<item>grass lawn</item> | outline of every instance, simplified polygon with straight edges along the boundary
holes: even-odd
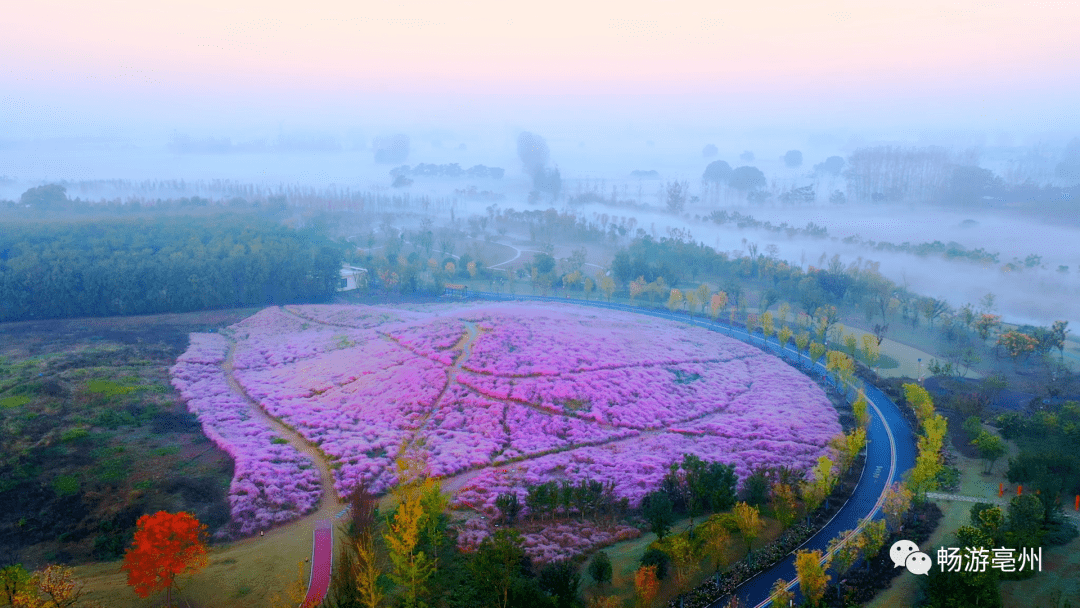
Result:
[[[1079,606],[1080,576],[1080,540],[1075,540],[1065,547],[1044,548],[1044,572],[1029,580],[1002,582],[1003,605],[1007,608],[1035,607],[1039,606],[1056,607],[1061,604],[1054,603],[1057,591],[1062,593],[1061,598],[1072,598],[1073,603]],[[1010,454],[998,461],[990,475],[984,475],[985,461],[957,455],[955,465],[960,471],[960,484],[956,494],[997,499],[998,483],[1005,483],[1006,496],[1015,495],[1015,486],[1010,486],[1004,474],[1007,469],[1007,457],[1015,455],[1016,447],[1009,443]],[[946,501],[937,501],[943,515],[939,527],[921,548],[935,559],[937,548],[944,546],[954,546],[954,534],[959,527],[970,523],[970,510],[974,503]],[[920,579],[903,573],[893,580],[891,587],[881,592],[867,606],[871,608],[890,608],[896,606],[913,606],[918,598]]]
[[[180,581],[180,598],[194,606],[210,608],[246,608],[252,606],[271,607],[274,594],[282,591],[297,575],[297,564],[310,558],[312,547],[312,526],[286,526],[267,533],[265,537],[254,537],[212,549],[209,555],[209,566],[199,573]],[[111,608],[144,608],[149,600],[139,598],[127,585],[127,573],[120,570],[121,561],[88,564],[75,568],[75,575],[87,582],[87,599],[98,601]],[[335,551],[343,537],[335,529]],[[305,581],[308,574],[309,563],[304,563]]]

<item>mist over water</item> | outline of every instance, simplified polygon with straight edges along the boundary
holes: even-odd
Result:
[[[814,165],[878,146],[947,151],[949,165],[986,169],[1008,186],[1069,187],[1074,184],[1055,171],[1080,129],[1074,103],[1080,88],[1077,39],[1069,27],[1080,15],[1074,3],[1001,4],[916,2],[898,6],[748,6],[555,5],[545,8],[482,3],[469,12],[418,0],[361,9],[304,11],[260,5],[224,12],[206,3],[164,5],[151,10],[73,9],[60,18],[32,2],[18,7],[13,20],[54,23],[49,43],[20,30],[0,41],[7,68],[0,80],[0,199],[16,201],[29,187],[62,182],[71,198],[105,200],[193,196],[226,198],[238,192],[305,191],[339,197],[366,192],[448,199],[459,219],[490,208],[569,210],[590,220],[603,214],[635,218],[638,227],[658,239],[675,229],[721,251],[746,252],[749,243],[801,266],[879,262],[882,273],[903,287],[961,305],[993,292],[1006,320],[1045,324],[1059,318],[1080,319],[1080,223],[1070,201],[1057,200],[1041,214],[1023,199],[992,197],[962,206],[910,199],[898,204],[859,200],[844,175],[820,175]],[[762,171],[768,200],[750,203],[745,191],[710,194],[701,181],[706,165],[717,160]],[[562,176],[561,194],[528,201],[534,185],[516,150],[522,132],[537,133],[549,146],[547,169]],[[419,164],[501,167],[503,179],[417,179],[407,187],[394,189],[391,168]],[[994,264],[877,250],[868,241],[916,245],[937,241],[998,255]],[[824,239],[706,220],[717,210],[737,211],[758,221],[801,229],[811,223],[828,230]],[[685,182],[689,201],[678,215],[666,211],[663,189],[670,182]],[[784,193],[813,185],[813,201],[781,205]],[[473,187],[489,197],[472,203],[456,192]],[[619,204],[569,202],[584,193]],[[790,151],[801,152],[802,162],[790,167],[782,158]],[[379,148],[404,137],[406,150]],[[837,191],[847,194],[846,205],[828,202]]]

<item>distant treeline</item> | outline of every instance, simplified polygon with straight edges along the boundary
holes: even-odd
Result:
[[[212,216],[184,216],[99,220],[92,222],[28,222],[0,224],[0,321],[71,317],[145,314],[320,300],[335,293],[343,253],[335,244],[315,232],[295,230],[254,215],[221,214]]]
[[[448,177],[452,178],[459,177],[501,179],[504,175],[504,168],[490,167],[482,165],[476,165],[468,169],[462,169],[457,163],[453,163],[440,165],[421,163],[413,167],[403,165],[390,170],[390,176],[395,177]]]
[[[939,241],[912,244],[908,242],[897,244],[885,241],[878,242],[853,235],[842,239],[843,244],[860,245],[882,251],[905,253],[921,256],[939,255],[947,259],[960,259],[987,264],[998,264],[1000,254],[987,251],[983,248],[969,249],[956,242],[943,243]],[[733,224],[740,228],[754,228],[781,234],[785,234],[789,237],[802,236],[814,238],[829,238],[828,228],[810,222],[803,228],[791,226],[785,222],[775,225],[768,221],[757,220],[751,216],[737,212],[721,211],[714,211],[706,218],[718,224]],[[1029,255],[1023,264],[1030,268],[1038,265],[1039,256]]]

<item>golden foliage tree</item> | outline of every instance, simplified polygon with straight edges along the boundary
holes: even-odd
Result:
[[[642,276],[637,279],[632,280],[629,285],[629,294],[631,302],[645,291],[647,284],[643,276]]]
[[[875,337],[871,334],[867,333],[862,335],[863,356],[868,366],[872,368],[876,367],[880,359],[880,348]]]
[[[777,482],[772,486],[770,500],[774,515],[784,529],[788,528],[795,520],[797,513],[798,505],[796,491],[791,485],[784,483]]]
[[[438,523],[438,515],[446,503],[436,482],[426,477],[426,464],[420,455],[403,447],[397,460],[398,482],[392,493],[399,503],[389,522],[384,537],[392,567],[389,577],[394,584],[400,603],[407,608],[420,608],[426,605],[424,601],[429,591],[428,584],[436,569],[436,558],[432,555],[427,555],[421,548],[421,535],[425,534],[435,543],[437,535],[428,532]]]
[[[295,608],[300,605],[305,601],[307,593],[307,582],[305,574],[304,561],[299,561],[297,567],[297,577],[290,582],[283,582],[280,587],[271,598],[270,605],[274,608]]]
[[[698,295],[696,291],[687,291],[684,296],[687,304],[687,308],[691,317],[694,315],[695,307],[696,309],[699,303]]]
[[[704,314],[704,309],[710,298],[711,291],[708,285],[702,282],[695,290],[698,304],[701,308],[701,313]]]
[[[882,511],[889,529],[894,531],[898,531],[902,523],[904,515],[911,508],[912,494],[904,484],[898,483],[894,483],[886,492],[882,507]]]
[[[753,542],[759,535],[763,527],[763,523],[760,518],[760,513],[757,507],[751,506],[744,502],[738,502],[734,508],[734,512],[736,524],[747,545],[747,555],[751,552]]]
[[[681,291],[676,288],[671,288],[667,304],[668,309],[673,312],[681,307],[684,299]]]
[[[826,574],[828,563],[822,563],[822,552],[818,550],[808,551],[799,549],[796,553],[795,567],[799,580],[800,590],[803,596],[813,604],[817,604],[822,598],[831,577]]]
[[[771,312],[765,311],[760,315],[760,323],[762,328],[763,336],[767,339],[773,335],[775,331],[774,320]]]
[[[934,408],[931,396],[922,386],[912,383],[908,383],[903,385],[906,400],[913,410],[920,425],[927,419],[934,414]]]
[[[378,581],[382,571],[378,563],[373,538],[369,535],[363,535],[354,541],[354,549],[356,554],[355,579],[357,594],[364,608],[378,608],[382,603],[385,595]]]
[[[866,429],[869,425],[870,420],[868,410],[868,402],[864,392],[860,389],[855,400],[852,404],[853,413],[860,428]]]
[[[80,602],[85,593],[85,582],[77,580],[74,576],[72,568],[55,565],[50,565],[43,570],[35,573],[26,581],[21,590],[14,594],[12,604],[13,608],[70,608],[77,605],[86,608],[99,608],[100,604],[93,602]]]
[[[670,537],[668,548],[675,571],[677,587],[681,590],[686,590],[696,568],[698,557],[694,546],[683,534]]]
[[[714,514],[709,520],[705,528],[705,546],[709,555],[713,558],[715,565],[715,570],[719,571],[723,563],[725,555],[730,539],[730,534],[722,517]]]
[[[862,552],[861,537],[853,534],[852,530],[847,530],[830,540],[827,551],[832,555],[830,562],[836,573],[839,585],[843,576],[854,564],[859,558]]]
[[[806,332],[802,332],[796,336],[795,341],[798,350],[800,354],[807,351],[808,347],[810,343],[810,335]]]
[[[778,339],[781,346],[786,348],[793,334],[792,330],[786,325],[783,325],[778,332]]]
[[[791,605],[794,599],[794,593],[787,588],[787,582],[783,579],[777,579],[772,586],[770,593],[770,599],[774,608],[785,608]]]
[[[600,289],[605,295],[607,300],[610,302],[611,298],[616,290],[616,285],[614,280],[608,276],[604,276],[600,281]]]

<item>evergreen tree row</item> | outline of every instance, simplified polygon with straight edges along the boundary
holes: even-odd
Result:
[[[335,244],[318,234],[295,230],[252,215],[221,215],[199,217],[139,218],[100,221],[11,223],[0,225],[0,321],[72,317],[149,314],[320,300],[335,293],[343,253]]]

